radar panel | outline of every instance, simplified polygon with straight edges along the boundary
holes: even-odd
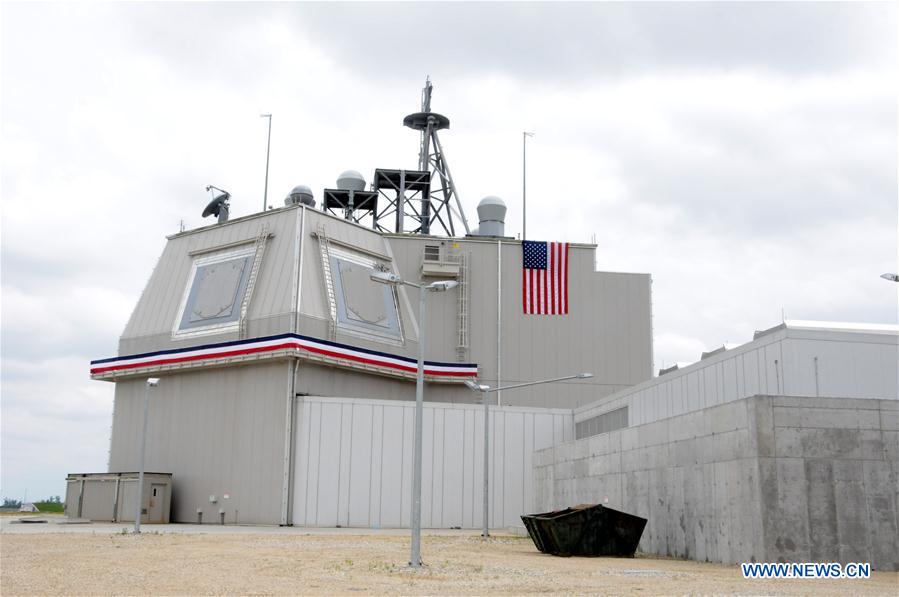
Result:
[[[394,344],[402,343],[403,339],[395,292],[392,287],[372,281],[370,276],[377,269],[375,261],[348,251],[330,249],[330,264],[331,280],[326,281],[332,284],[338,331]]]
[[[176,336],[198,332],[222,332],[237,328],[252,266],[253,249],[196,259],[174,332]]]

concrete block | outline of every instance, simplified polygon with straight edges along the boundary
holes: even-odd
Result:
[[[880,429],[880,412],[876,410],[843,409],[800,407],[774,407],[774,422],[776,427],[827,428],[868,429]]]
[[[565,462],[573,460],[575,450],[573,442],[566,442],[568,443],[563,443],[556,446],[556,462]]]
[[[579,459],[572,462],[572,476],[575,480],[579,480],[588,476],[588,467],[589,463],[587,459],[583,458],[584,459]]]
[[[879,414],[880,423],[880,427],[882,430],[899,431],[899,411],[887,410],[882,409]]]
[[[750,436],[750,445],[757,457],[773,457],[775,453],[773,407],[772,398],[764,396],[757,396],[747,400],[747,406],[751,414],[749,418]]]
[[[871,430],[841,429],[811,429],[787,427],[775,429],[775,452],[777,457],[796,458],[801,457],[816,458],[883,459],[883,442],[879,431]]]
[[[839,557],[839,545],[832,461],[823,459],[812,459],[804,461],[808,496],[809,537],[810,541],[810,553],[812,561],[821,562],[830,562],[837,561]]]
[[[884,452],[884,458],[889,461],[899,462],[899,431],[888,431],[886,430],[881,433],[882,436]]]
[[[600,499],[601,503],[607,504],[611,507],[627,511],[623,493],[623,474],[617,473],[604,476],[600,478],[599,491],[598,496]]]
[[[554,475],[557,480],[567,480],[573,478],[574,474],[574,468],[573,461],[557,462],[555,468],[555,473]]]
[[[702,451],[703,447],[701,439],[686,439],[676,442],[673,446],[673,463],[677,466],[681,466],[686,467],[698,464],[702,458]]]
[[[669,421],[669,439],[672,441],[680,441],[706,435],[706,425],[704,411],[697,411],[687,413],[676,418],[676,421]]]
[[[610,449],[609,442],[609,434],[603,433],[589,438],[588,442],[589,448],[588,448],[590,456],[596,456],[608,454]]]
[[[768,515],[773,515],[774,523],[771,528],[773,536],[767,538],[769,554],[774,561],[788,562],[807,561],[810,556],[807,495],[804,463],[802,459],[786,458],[777,458],[775,464],[777,479],[777,500],[768,505]]]
[[[885,399],[883,400],[878,400],[880,411],[899,411],[899,400],[895,399]]]
[[[778,518],[777,513],[778,495],[777,460],[773,458],[759,458],[757,463],[759,478],[759,493],[758,508],[753,512],[761,522],[763,543],[762,548],[764,557],[771,559],[759,561],[770,561],[774,559],[775,547],[775,538],[778,532],[777,527]]]
[[[868,550],[867,507],[864,482],[864,468],[862,463],[849,460],[834,460],[833,465],[833,484],[840,549],[840,561],[870,561]]]
[[[702,462],[707,462],[730,461],[750,456],[749,447],[748,431],[745,429],[739,429],[728,432],[718,433],[702,438],[702,448],[700,456]]]
[[[639,446],[639,440],[637,428],[627,428],[619,430],[620,436],[620,450],[622,451],[631,450]]]
[[[702,502],[704,478],[702,466],[698,465],[684,467],[684,504],[682,525],[685,541],[684,558],[705,560],[705,539],[700,521],[704,506]]]
[[[875,399],[853,398],[829,398],[806,396],[773,396],[773,406],[778,407],[824,408],[838,409],[863,410],[878,410],[880,400]]]
[[[636,427],[639,445],[644,446],[659,445],[666,444],[669,440],[669,421],[665,419]]]
[[[879,570],[892,570],[899,571],[899,512],[896,508],[894,498],[899,492],[899,480],[889,463],[883,461],[877,462],[865,461],[863,465],[863,473],[868,520],[867,526],[872,565]]]
[[[618,460],[618,456],[604,455],[602,456],[595,456],[588,459],[588,466],[587,475],[592,476],[600,476],[608,474],[612,472],[618,472],[612,470],[612,459]]]
[[[733,505],[729,497],[731,486],[730,471],[731,463],[718,462],[712,465],[714,481],[712,485],[712,500],[709,508],[713,516],[713,532],[709,534],[714,537],[715,550],[712,556],[713,561],[731,562],[732,540]]]
[[[538,450],[532,453],[532,463],[534,467],[546,467],[552,465],[553,461],[554,452],[553,448],[546,448],[548,449]]]
[[[684,467],[673,467],[670,474],[669,485],[671,490],[668,499],[668,520],[667,524],[668,546],[668,555],[679,557],[685,557],[686,549],[684,524],[685,520]]]
[[[710,409],[704,413],[708,418],[708,430],[712,433],[718,434],[748,427],[748,419],[746,405],[743,401],[727,403],[726,404]]]
[[[739,461],[739,466],[729,466],[728,470],[732,473],[728,496],[731,504],[732,525],[731,542],[732,563],[760,561],[764,551],[764,534],[761,511],[759,466],[757,458],[749,458]]]

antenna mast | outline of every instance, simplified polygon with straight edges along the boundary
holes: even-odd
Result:
[[[431,226],[437,222],[448,236],[456,236],[453,218],[454,211],[461,220],[466,234],[471,233],[438,136],[438,131],[449,128],[450,122],[447,117],[431,111],[430,106],[433,86],[427,77],[425,86],[422,91],[421,112],[408,115],[404,119],[404,125],[421,133],[419,160],[419,171],[430,172],[430,193],[422,195],[420,213],[414,214],[421,224],[419,232],[423,234],[430,234]],[[435,184],[439,178],[440,187]],[[404,209],[398,205],[397,209]]]

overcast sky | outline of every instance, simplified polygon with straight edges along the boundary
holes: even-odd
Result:
[[[32,499],[63,493],[66,472],[106,471],[114,385],[88,379],[88,361],[116,355],[117,340],[165,244],[165,235],[204,224],[205,184],[230,190],[233,217],[252,213],[262,206],[267,128],[259,113],[273,112],[269,202],[276,206],[296,183],[311,185],[318,201],[340,172],[352,167],[370,179],[375,167],[416,168],[419,137],[401,126],[403,115],[418,110],[425,75],[434,80],[433,108],[453,121],[441,139],[468,217],[476,222],[475,204],[485,195],[499,195],[508,203],[507,233],[521,230],[521,132],[536,131],[528,146],[528,237],[543,240],[597,241],[597,269],[652,273],[655,368],[698,359],[701,350],[751,340],[752,333],[788,318],[897,323],[897,286],[877,276],[897,269],[897,14],[896,3],[300,4],[177,3],[29,4],[2,3],[2,52],[2,312],[2,496]]]

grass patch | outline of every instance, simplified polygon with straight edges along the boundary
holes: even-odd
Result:
[[[64,509],[64,504],[56,502],[37,502],[34,504],[40,512],[47,513],[63,513]]]

